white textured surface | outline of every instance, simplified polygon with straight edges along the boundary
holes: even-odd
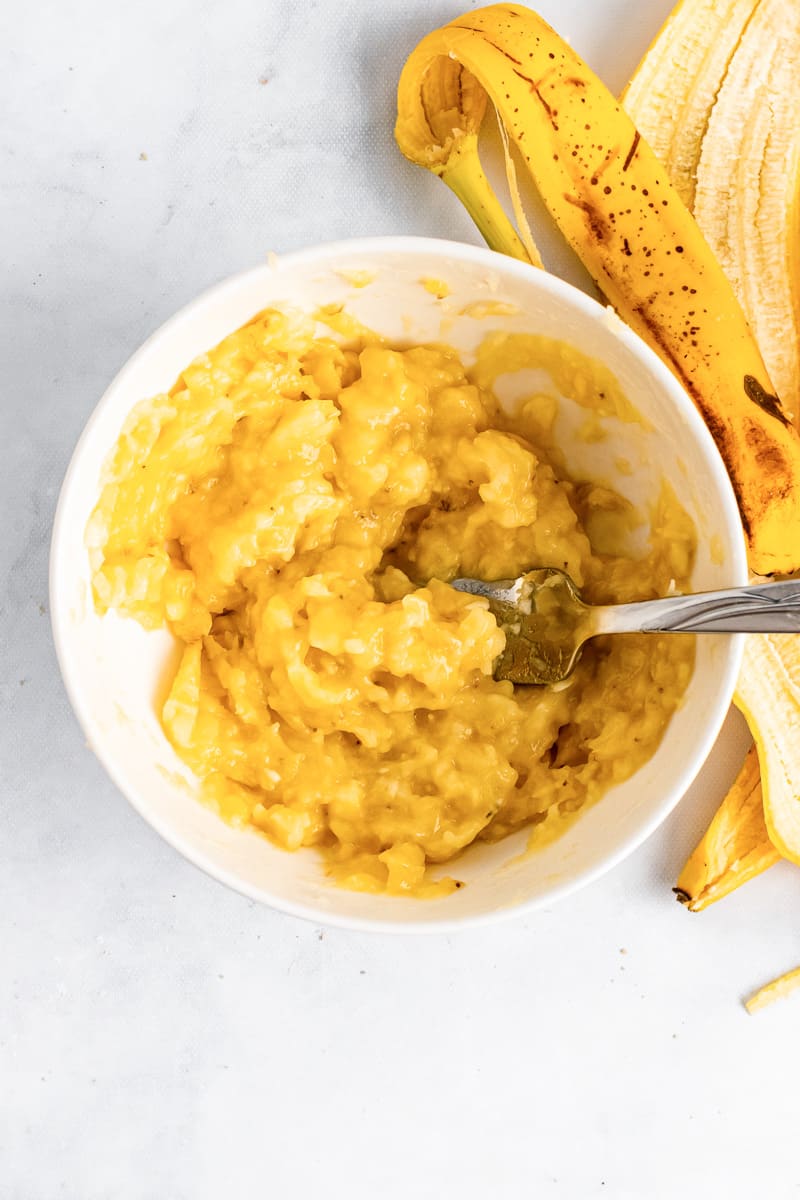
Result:
[[[562,1197],[797,1196],[796,1084],[800,1062],[797,1001],[747,1019],[739,997],[800,958],[800,872],[780,866],[700,917],[683,913],[669,895],[675,873],[736,769],[746,738],[737,719],[691,794],[660,833],[614,874],[550,912],[453,939],[387,939],[322,931],[255,906],[206,879],[163,845],[114,791],[85,747],[58,680],[46,614],[46,547],[57,489],[78,432],[110,377],[147,334],[202,287],[275,251],[353,234],[404,232],[478,239],[442,185],[404,163],[392,145],[393,90],[402,60],[419,36],[463,7],[443,0],[156,2],[122,5],[41,3],[4,9],[0,80],[4,260],[0,320],[4,344],[2,515],[2,810],[0,814],[0,1200],[203,1200],[220,1197]],[[669,8],[669,0],[541,0],[540,8],[617,88]]]

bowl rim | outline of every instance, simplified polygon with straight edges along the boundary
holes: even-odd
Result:
[[[397,235],[336,240],[291,251],[227,277],[205,289],[154,330],[117,371],[91,413],[73,450],[59,493],[50,540],[49,593],[51,624],[57,660],[67,695],[90,748],[126,801],[175,851],[212,878],[244,896],[292,916],[318,924],[362,932],[402,934],[451,934],[530,914],[584,888],[614,868],[637,849],[660,827],[688,790],[709,755],[728,712],[740,666],[745,635],[730,635],[719,695],[694,757],[684,764],[655,811],[601,860],[532,898],[482,912],[420,922],[348,915],[289,900],[265,886],[253,885],[207,855],[169,821],[143,808],[105,744],[103,734],[81,689],[77,664],[71,659],[67,600],[62,595],[63,530],[86,447],[105,411],[113,406],[117,391],[140,360],[184,326],[195,321],[202,309],[241,289],[263,274],[313,263],[321,266],[351,254],[422,254],[448,258],[537,283],[544,292],[558,297],[592,320],[608,320],[608,308],[583,291],[555,275],[481,246],[444,239]],[[666,365],[634,331],[614,315],[613,333],[645,366],[660,390],[682,409],[688,435],[701,443],[723,507],[723,519],[730,532],[731,587],[748,583],[745,543],[732,486],[712,436],[685,390]]]

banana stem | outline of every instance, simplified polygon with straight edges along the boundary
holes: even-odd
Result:
[[[481,164],[477,148],[477,134],[467,134],[460,138],[443,171],[441,177],[463,204],[490,248],[522,261],[532,263],[531,258],[487,180]]]

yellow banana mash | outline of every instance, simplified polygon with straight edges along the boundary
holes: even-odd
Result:
[[[514,576],[534,565],[556,565],[569,572],[593,603],[651,597],[688,583],[695,546],[694,527],[667,487],[652,515],[649,545],[635,558],[614,552],[615,532],[641,521],[621,497],[606,487],[571,480],[550,436],[556,408],[552,395],[531,396],[510,418],[493,398],[492,379],[527,362],[549,369],[562,392],[585,403],[625,404],[577,351],[540,338],[490,336],[469,371],[446,346],[393,347],[362,331],[344,349],[311,322],[271,309],[187,366],[171,391],[137,405],[118,440],[88,532],[96,608],[131,616],[149,629],[168,625],[183,651],[161,716],[174,750],[202,781],[202,796],[228,821],[258,829],[284,848],[318,847],[330,875],[351,889],[442,895],[460,882],[431,871],[479,838],[494,840],[527,825],[543,840],[560,831],[576,811],[631,774],[654,752],[692,674],[693,639],[632,635],[590,644],[572,678],[552,689],[516,687],[491,677],[505,638],[482,599],[454,591],[446,582],[460,574],[490,579]]]

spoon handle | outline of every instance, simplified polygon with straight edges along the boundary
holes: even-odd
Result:
[[[800,579],[687,595],[678,595],[655,600],[595,608],[596,633],[612,633],[646,631],[679,632],[751,632],[800,633]]]

